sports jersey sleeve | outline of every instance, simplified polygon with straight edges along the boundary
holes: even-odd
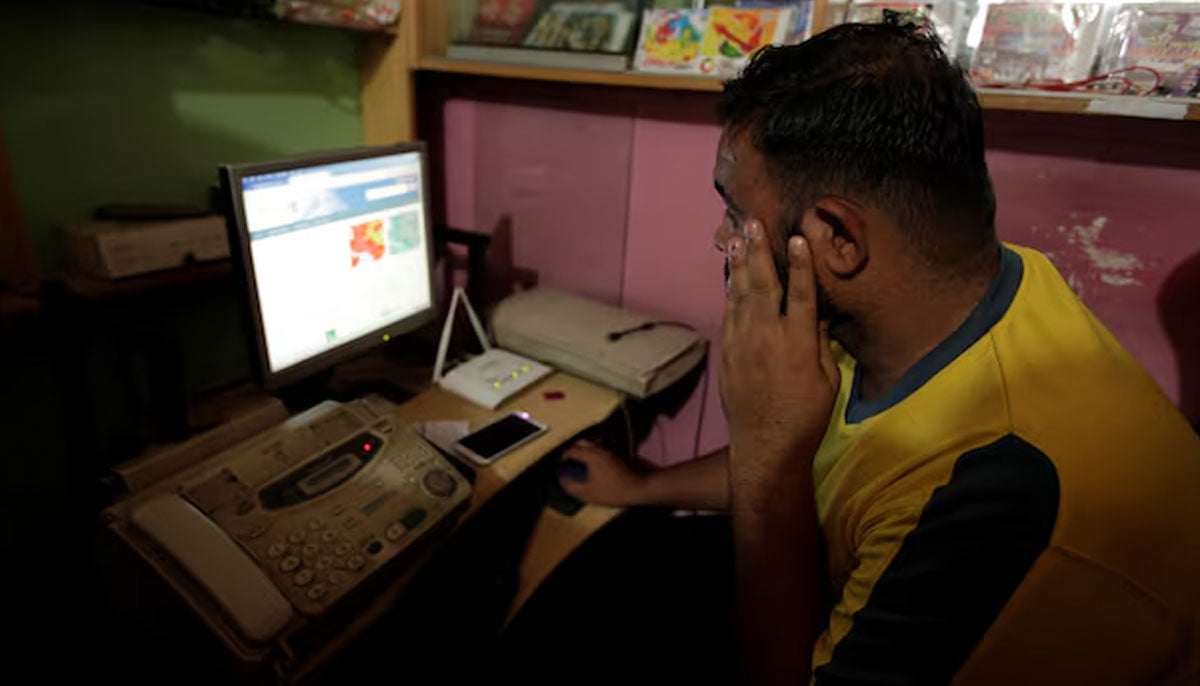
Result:
[[[1053,464],[1040,450],[1012,434],[959,456],[948,482],[934,490],[918,516],[901,512],[872,525],[859,546],[859,566],[844,593],[866,588],[867,600],[853,616],[850,628],[834,646],[829,662],[816,668],[813,681],[820,686],[839,684],[912,684],[947,683],[957,673],[1038,557],[1048,546],[1058,513],[1059,481]],[[869,563],[890,556],[886,565]]]

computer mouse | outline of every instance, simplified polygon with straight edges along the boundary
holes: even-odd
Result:
[[[559,463],[557,468],[559,477],[578,482],[586,482],[588,479],[588,470],[587,466],[584,462],[574,459],[565,459]]]

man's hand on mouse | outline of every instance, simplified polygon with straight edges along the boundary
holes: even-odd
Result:
[[[730,468],[731,486],[766,484],[797,469],[811,469],[811,460],[826,430],[839,386],[839,372],[831,350],[826,327],[818,323],[815,278],[810,247],[802,237],[793,237],[788,245],[789,271],[786,295],[779,281],[768,240],[760,220],[748,220],[744,236],[733,236],[727,247],[730,269],[729,291],[723,329],[723,350],[720,387],[730,435],[731,455]],[[780,300],[786,296],[786,315],[780,315]]]
[[[619,506],[629,506],[639,504],[639,495],[644,487],[645,475],[636,471],[614,454],[586,440],[581,440],[567,450],[559,467],[559,480],[564,490],[570,495],[583,501],[602,505]]]

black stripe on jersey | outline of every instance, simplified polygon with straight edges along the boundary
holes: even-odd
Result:
[[[821,686],[837,684],[925,684],[949,682],[969,656],[1050,540],[1059,507],[1059,480],[1053,463],[1039,450],[1011,433],[988,445],[963,454],[957,459],[950,481],[933,492],[915,528],[904,539],[895,557],[877,580],[865,606],[855,614],[850,632],[836,645],[830,662],[815,671],[815,683]]]

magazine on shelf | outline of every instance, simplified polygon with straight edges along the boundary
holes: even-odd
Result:
[[[634,59],[635,70],[699,74],[700,49],[708,23],[709,10],[682,9],[651,9],[644,12],[637,50]]]
[[[465,41],[474,44],[503,45],[513,46],[520,45],[533,21],[538,5],[538,0],[480,0]]]
[[[627,53],[631,34],[637,16],[621,2],[559,2],[552,5],[537,18],[536,22],[523,41],[524,47],[582,52]]]
[[[756,51],[767,45],[785,43],[793,25],[794,8],[771,9],[731,8],[722,7],[705,10],[646,10],[633,65],[640,70],[728,77],[735,75]]]
[[[883,22],[888,11],[905,15],[918,23],[928,22],[942,42],[947,54],[954,59],[963,30],[959,26],[960,15],[966,15],[957,0],[940,0],[923,2],[906,0],[857,0],[851,2],[845,12],[844,23],[874,23]],[[965,22],[966,16],[961,18]]]
[[[787,44],[795,44],[812,36],[815,4],[812,0],[737,0],[736,7],[752,9],[789,8],[793,10],[792,23],[783,42]]]
[[[709,21],[701,48],[700,72],[706,75],[733,76],[737,74],[753,54],[765,46],[785,43],[793,22],[794,9],[761,9],[715,8],[710,10]]]
[[[1141,68],[1153,70],[1161,80],[1156,93],[1164,95],[1195,97],[1200,94],[1200,4],[1166,3],[1138,3],[1121,5],[1117,9],[1105,45],[1101,62],[1101,71],[1106,73],[1122,69]]]
[[[1045,83],[1068,83],[1087,79],[1097,58],[1103,3],[1021,2],[1001,2],[982,6],[976,18],[977,26],[972,28],[971,39],[979,39],[971,64],[971,75],[977,85],[1019,85]]]

